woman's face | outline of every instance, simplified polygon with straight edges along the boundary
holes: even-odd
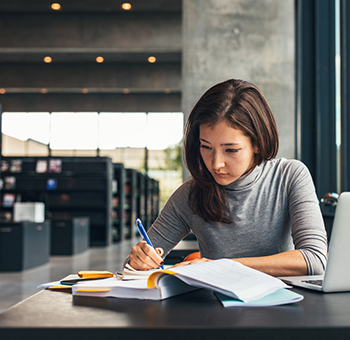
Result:
[[[252,144],[250,137],[244,135],[242,131],[231,127],[226,121],[222,121],[213,126],[205,125],[200,125],[199,131],[200,147],[200,152],[203,160],[207,168],[217,183],[221,185],[227,185],[235,181],[249,170],[253,163],[255,154],[258,153],[258,148]]]

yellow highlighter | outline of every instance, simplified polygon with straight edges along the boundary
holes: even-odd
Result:
[[[47,287],[47,289],[52,290],[71,290],[71,286],[64,286],[55,285]]]
[[[97,293],[106,292],[110,292],[111,289],[105,288],[97,289],[99,288],[79,288],[75,291],[82,292]]]
[[[79,277],[86,279],[91,279],[106,278],[113,277],[114,275],[114,273],[107,271],[79,271],[78,274]]]

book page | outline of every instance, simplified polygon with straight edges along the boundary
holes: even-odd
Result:
[[[113,277],[111,278],[104,279],[98,280],[93,280],[84,282],[80,282],[74,285],[75,288],[89,288],[87,287],[96,288],[102,288],[106,287],[111,288],[119,287],[137,289],[147,289],[147,280],[136,280],[124,281],[120,279]]]
[[[122,279],[125,280],[147,280],[149,276],[153,273],[162,270],[160,269],[151,269],[146,271],[136,270],[129,265],[130,264],[126,264],[123,270]]]
[[[190,265],[170,268],[170,270],[177,273],[176,276],[188,284],[198,287],[211,289],[229,296],[237,298],[243,301],[248,301],[257,299],[274,292],[281,288],[288,288],[288,286],[280,280],[274,277],[248,267],[229,259],[218,260]]]
[[[274,306],[295,303],[303,300],[303,296],[288,289],[279,289],[279,290],[260,299],[255,300],[247,302],[245,302],[223,295],[219,293],[215,293],[215,294],[224,307],[232,307],[253,306],[257,307],[268,306]]]
[[[169,276],[171,282],[166,282],[162,289],[150,288],[152,289],[147,288],[147,280],[132,280],[124,281],[114,277],[101,280],[95,280],[88,282],[79,283],[72,286],[72,291],[73,295],[107,297],[140,299],[159,300],[165,299],[177,295],[192,291],[199,288],[188,285],[179,279],[173,276]]]

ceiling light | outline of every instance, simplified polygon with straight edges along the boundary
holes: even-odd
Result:
[[[49,91],[45,88],[42,88],[40,92],[43,94],[45,94]]]
[[[6,90],[3,88],[0,89],[0,94],[5,94]]]
[[[86,88],[84,88],[80,91],[84,94],[86,94],[90,91]]]
[[[131,91],[129,89],[125,88],[124,90],[123,88],[123,93],[126,94],[127,94]]]
[[[171,90],[168,88],[167,88],[163,91],[167,94],[171,93]]]
[[[52,9],[55,10],[60,10],[61,9],[61,5],[58,3],[53,3],[51,6]]]
[[[155,63],[156,62],[156,58],[154,56],[150,56],[148,59],[148,62],[151,63]]]
[[[132,5],[129,3],[124,3],[121,5],[122,9],[127,11],[132,9]]]
[[[45,63],[51,63],[52,59],[50,56],[47,56],[43,59]]]
[[[99,55],[96,59],[96,62],[100,63],[104,62],[104,58],[100,56]]]

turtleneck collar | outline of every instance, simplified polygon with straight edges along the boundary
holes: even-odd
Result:
[[[233,182],[223,187],[227,190],[232,191],[237,191],[248,187],[254,183],[259,178],[265,163],[263,161],[263,163],[253,169],[253,171],[246,175],[243,175]]]

